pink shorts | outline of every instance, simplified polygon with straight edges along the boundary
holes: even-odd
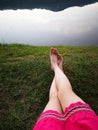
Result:
[[[98,128],[98,117],[95,113],[90,107],[88,104],[82,103],[80,102],[76,102],[78,103],[74,103],[70,105],[70,106],[66,108],[64,114],[61,114],[56,111],[52,110],[49,110],[42,113],[39,118],[33,129],[34,130],[97,130]]]

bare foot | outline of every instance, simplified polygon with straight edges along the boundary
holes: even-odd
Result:
[[[53,48],[51,48],[50,53],[50,57],[51,65],[51,69],[54,70],[55,65],[58,65],[59,66],[62,71],[63,69],[62,67],[63,59],[61,55],[58,51],[57,49]]]

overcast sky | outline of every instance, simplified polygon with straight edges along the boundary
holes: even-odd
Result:
[[[53,12],[48,10],[43,9],[23,10],[10,10],[0,11],[0,42],[3,43],[19,43],[35,45],[97,45],[98,47],[98,1],[97,3],[89,5],[82,7],[76,7],[68,8],[62,11],[57,12]]]

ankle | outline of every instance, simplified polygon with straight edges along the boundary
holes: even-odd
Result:
[[[54,73],[59,66],[58,65],[58,64],[54,64]]]

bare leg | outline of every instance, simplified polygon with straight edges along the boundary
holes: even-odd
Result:
[[[44,111],[49,110],[55,110],[60,113],[62,113],[62,110],[61,105],[59,99],[57,95],[59,95],[57,93],[57,89],[55,83],[55,78],[54,78],[50,88],[49,96],[49,100],[44,110]]]
[[[55,49],[51,49],[50,56],[51,64],[53,72],[54,70],[55,76],[55,81],[58,92],[58,96],[62,106],[63,111],[66,109],[64,108],[68,106],[72,103],[74,103],[79,101],[84,103],[84,101],[73,92],[72,87],[67,77],[62,70],[62,68],[63,67],[59,66],[60,62],[62,62],[62,58],[58,51]],[[58,55],[60,56],[58,59]]]

